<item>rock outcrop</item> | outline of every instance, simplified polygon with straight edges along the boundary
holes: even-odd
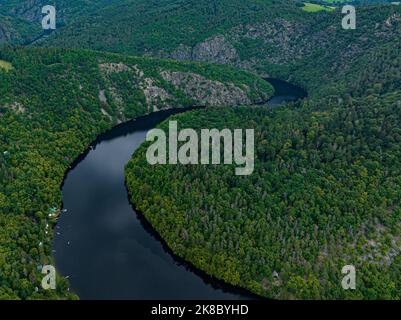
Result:
[[[225,106],[247,104],[251,104],[252,102],[248,96],[246,89],[242,89],[231,83],[224,84],[220,82],[207,79],[197,74],[188,72],[180,72],[162,71],[161,75],[163,79],[174,85],[178,89],[182,90],[188,96],[199,104],[208,106],[213,105]]]

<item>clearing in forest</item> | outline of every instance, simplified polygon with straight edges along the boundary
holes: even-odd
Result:
[[[335,9],[335,7],[321,5],[317,4],[309,3],[304,3],[304,7],[302,7],[302,11],[303,10],[307,12],[311,12],[328,11],[334,11]]]
[[[3,60],[0,60],[0,69],[4,69],[5,71],[9,71],[13,68],[11,63],[8,62]]]

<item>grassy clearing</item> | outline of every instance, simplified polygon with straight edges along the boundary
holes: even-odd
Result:
[[[317,4],[309,3],[304,3],[304,7],[302,7],[302,10],[308,12],[312,12],[329,11],[334,11],[335,9],[335,7],[321,5]]]
[[[13,68],[11,63],[8,62],[3,60],[0,60],[0,69],[4,69],[5,71],[9,71]]]
[[[347,3],[345,2],[349,3],[351,1],[347,0],[323,0],[323,2],[328,3],[332,3],[330,4],[337,3]]]

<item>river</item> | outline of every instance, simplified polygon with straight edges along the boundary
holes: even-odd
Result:
[[[81,157],[76,160],[72,168],[67,174],[62,188],[63,206],[67,211],[62,213],[55,228],[53,247],[58,272],[69,279],[72,290],[82,299],[126,299],[151,300],[200,299],[233,300],[258,298],[246,291],[224,283],[208,276],[175,256],[167,247],[163,241],[142,216],[134,211],[130,204],[125,184],[124,168],[134,152],[145,139],[147,132],[169,116],[183,110],[170,110],[152,114],[118,126],[105,134],[101,135]],[[270,102],[270,106],[275,106],[284,101],[292,101],[305,96],[301,89],[276,79],[269,79],[276,89],[277,94]]]

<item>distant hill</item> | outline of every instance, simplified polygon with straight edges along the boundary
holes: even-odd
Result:
[[[134,156],[126,170],[127,182],[133,202],[159,232],[175,253],[212,275],[270,298],[289,299],[401,299],[400,266],[400,189],[400,135],[401,41],[401,12],[399,6],[377,5],[357,7],[357,30],[342,30],[341,25],[341,11],[300,13],[296,16],[291,11],[277,12],[272,20],[245,23],[218,31],[200,42],[183,43],[172,49],[147,51],[153,55],[168,56],[185,60],[203,60],[233,65],[251,70],[259,74],[268,74],[291,80],[308,88],[311,96],[305,101],[273,110],[241,108],[197,111],[174,116],[183,128],[254,128],[257,133],[257,157],[254,174],[240,179],[233,178],[233,168],[228,166],[149,166],[145,159],[146,143]],[[341,268],[348,264],[357,266],[357,291],[344,291],[341,286]],[[159,126],[167,127],[167,121]]]
[[[227,168],[158,168],[157,175],[143,161],[143,152],[136,155],[126,172],[131,191],[141,178],[148,186],[131,197],[176,253],[213,275],[268,297],[305,298],[395,299],[401,297],[399,248],[400,216],[400,157],[401,19],[401,7],[396,5],[371,5],[357,6],[357,30],[342,30],[340,9],[307,13],[297,2],[281,0],[168,0],[58,1],[59,18],[57,31],[35,43],[46,48],[1,47],[0,52],[0,275],[0,298],[45,298],[48,293],[35,291],[40,265],[51,261],[50,237],[45,232],[48,210],[59,207],[61,197],[59,189],[64,173],[75,157],[101,132],[122,121],[157,110],[190,104],[225,105],[249,104],[266,100],[272,93],[272,88],[257,76],[273,76],[288,80],[307,89],[310,94],[306,101],[272,110],[239,108],[213,109],[189,113],[176,118],[189,126],[251,126],[259,130],[255,176],[235,181]],[[29,43],[41,34],[38,10],[43,1],[9,1],[0,5],[0,43]],[[347,293],[338,287],[339,266],[350,261],[362,269],[360,291]],[[168,218],[158,219],[160,199],[154,196],[154,191],[161,191]],[[53,297],[74,297],[67,293],[65,280]],[[175,185],[159,190],[162,180]],[[171,76],[182,80],[177,86],[171,82]],[[154,59],[150,57],[177,59],[183,62]],[[88,51],[83,49],[110,51],[118,54]],[[125,54],[148,56],[134,59]]]
[[[62,27],[67,24],[73,23],[78,18],[84,16],[89,16],[98,10],[106,8],[113,5],[121,3],[121,1],[113,0],[94,0],[90,1],[80,0],[8,0],[0,4],[0,43],[8,43],[21,44],[28,43],[37,38],[43,33],[41,26],[42,16],[42,8],[46,5],[54,5],[57,10],[57,26]]]
[[[309,89],[310,93],[325,90],[329,94],[350,89],[355,77],[354,65],[363,59],[368,60],[384,47],[396,46],[401,36],[400,18],[401,6],[392,5],[362,6],[357,9],[357,30],[343,30],[341,26],[343,15],[339,8],[332,12],[306,12],[299,6],[300,2],[281,0],[166,0],[159,1],[137,0],[107,1],[103,0],[89,1],[57,1],[58,27],[56,32],[34,44],[50,47],[83,48],[131,54],[173,58],[180,60],[203,61],[232,65],[263,75],[271,75],[289,80]],[[0,5],[0,13],[7,16],[0,17],[0,41],[11,43],[28,43],[40,35],[40,7],[48,1],[41,0],[11,1]]]
[[[399,90],[385,95],[375,94],[364,98],[341,100],[334,98],[310,101],[274,109],[264,108],[228,108],[193,111],[174,116],[180,128],[193,128],[199,132],[202,128],[255,129],[255,170],[250,176],[236,177],[234,166],[224,165],[149,165],[145,155],[149,143],[144,143],[126,167],[126,179],[132,202],[153,226],[176,254],[208,273],[229,283],[243,287],[268,298],[285,299],[401,299],[400,271],[401,267],[401,205],[401,94]],[[341,271],[345,265],[353,265],[356,269],[356,290],[343,290],[341,283],[344,276]],[[168,120],[158,126],[168,132]]]
[[[42,45],[82,48],[161,57],[168,57],[180,60],[204,61],[231,65],[250,70],[261,75],[273,75],[281,78],[288,79],[309,89],[312,95],[317,91],[325,90],[329,93],[349,91],[349,87],[357,73],[354,66],[387,47],[397,46],[401,35],[401,6],[383,5],[357,7],[357,30],[343,30],[341,24],[343,15],[339,9],[332,12],[304,12],[295,2],[276,0],[255,1],[211,0],[168,0],[153,2],[136,0],[123,2],[119,4],[97,12],[94,16],[86,16],[63,28],[46,40]]]
[[[255,27],[244,27],[247,32],[241,39],[225,32],[226,43],[237,43],[249,38],[266,39],[252,52],[247,44],[240,59],[228,62],[262,73],[269,72],[305,85],[311,94],[307,100],[272,110],[260,108],[212,109],[196,111],[174,116],[182,128],[255,128],[257,150],[255,172],[247,177],[234,177],[233,166],[150,166],[145,159],[146,143],[137,151],[126,169],[127,183],[133,202],[159,232],[175,253],[212,275],[270,298],[285,299],[401,299],[400,267],[401,195],[399,186],[401,179],[400,91],[401,85],[401,20],[398,6],[372,6],[359,9],[357,30],[342,30],[340,13],[309,13],[312,20],[308,28],[289,19],[281,23],[288,28],[271,38]],[[357,290],[346,291],[341,287],[342,267],[349,264],[357,269]],[[280,30],[277,24],[267,22],[263,30]],[[166,128],[167,121],[159,126]],[[214,60],[219,56],[208,55]]]

